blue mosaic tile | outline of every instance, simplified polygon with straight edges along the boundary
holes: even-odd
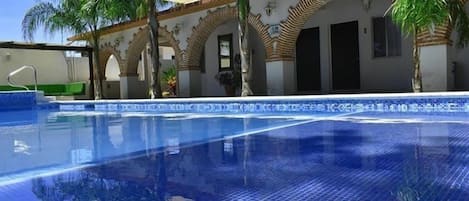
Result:
[[[270,99],[262,100],[241,100],[237,99],[235,102],[228,102],[225,98],[218,101],[193,101],[189,102],[167,101],[163,102],[158,100],[145,102],[134,102],[118,101],[114,103],[108,103],[92,102],[81,105],[72,103],[61,103],[60,109],[65,110],[75,110],[92,109],[100,111],[116,111],[139,112],[178,113],[300,113],[304,114],[320,112],[348,113],[361,112],[397,112],[401,113],[416,112],[432,113],[433,112],[469,112],[469,97],[464,96],[450,97],[439,96],[435,97],[418,97],[398,98],[394,97],[390,98],[357,98],[347,99],[341,98],[315,99],[313,98],[301,100],[274,100]]]
[[[9,110],[26,109],[30,109],[35,108],[36,104],[36,92],[0,92],[0,110]]]
[[[43,104],[38,104],[36,108],[42,110],[53,110],[60,109],[60,105],[56,103],[47,103]]]

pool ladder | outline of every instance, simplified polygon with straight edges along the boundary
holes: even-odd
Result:
[[[34,66],[30,65],[27,65],[23,66],[10,73],[9,74],[7,78],[8,82],[8,84],[12,87],[16,87],[26,89],[27,91],[31,91],[30,90],[26,85],[21,85],[15,84],[12,80],[12,76],[13,76],[22,71],[26,69],[30,69],[32,70],[34,74],[35,86],[34,90],[37,91],[37,70]]]

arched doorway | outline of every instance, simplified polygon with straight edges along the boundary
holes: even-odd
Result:
[[[107,60],[105,67],[105,79],[103,83],[103,93],[105,98],[108,99],[119,99],[120,97],[120,72],[119,63],[114,55],[110,55],[108,59]]]
[[[240,73],[240,62],[239,57],[240,51],[239,47],[238,24],[238,20],[230,20],[220,25],[211,32],[206,41],[202,50],[200,63],[201,89],[201,96],[222,96],[231,95],[226,93],[224,86],[219,81],[219,74],[228,71],[235,70]],[[262,95],[266,94],[266,64],[265,66],[266,53],[264,45],[253,27],[250,25],[249,34],[249,40],[251,52],[251,72],[252,74],[250,84],[255,95]],[[238,88],[234,95],[239,96],[241,90]],[[225,46],[229,52],[223,53]],[[225,57],[227,62],[223,63]],[[241,76],[238,72],[236,76]],[[240,81],[240,78],[234,80]],[[223,69],[228,66],[228,68]]]
[[[106,44],[101,47],[100,54],[100,64],[101,72],[103,83],[103,97],[107,99],[119,99],[119,86],[120,74],[122,71],[122,60],[120,56],[120,52],[114,47],[108,44]]]
[[[237,9],[234,7],[225,7],[212,11],[208,11],[208,15],[202,19],[200,23],[194,28],[192,33],[188,40],[188,44],[182,70],[189,72],[189,75],[183,74],[191,80],[183,87],[179,87],[189,91],[184,93],[188,96],[225,96],[223,88],[214,77],[220,71],[219,50],[219,37],[230,38],[232,46],[233,52],[230,56],[230,61],[235,65],[234,57],[239,53],[237,22]],[[266,94],[265,73],[265,60],[266,56],[272,53],[272,47],[273,41],[268,32],[268,26],[263,24],[260,19],[260,15],[256,16],[251,14],[249,17],[251,43],[252,45],[253,61],[253,82],[259,82],[252,85],[254,92],[258,94]],[[198,81],[191,82],[193,79]]]
[[[121,79],[126,79],[125,84],[121,83],[121,87],[123,86],[126,90],[121,89],[121,98],[148,98],[151,81],[151,72],[152,72],[148,45],[149,35],[148,37],[149,31],[146,27],[140,29],[135,35],[127,51],[127,63],[125,71],[125,75]],[[172,67],[176,68],[178,65],[182,55],[179,46],[179,42],[175,40],[172,34],[166,30],[166,27],[159,27],[159,35],[160,33],[159,41],[160,63],[161,64],[160,75],[165,71]],[[167,87],[163,81],[162,91],[167,90]]]

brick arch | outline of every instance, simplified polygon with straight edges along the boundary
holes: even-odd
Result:
[[[117,45],[112,45],[109,42],[102,45],[101,44],[100,51],[100,63],[99,65],[101,69],[101,75],[103,79],[105,78],[105,74],[107,66],[106,67],[109,57],[113,54],[116,59],[120,70],[122,73],[123,63],[123,59],[122,61],[120,50],[118,50]]]
[[[424,32],[419,32],[417,36],[418,46],[429,46],[446,44],[450,45],[452,43],[451,38],[452,28],[448,21],[443,25],[437,26],[436,25],[435,30],[432,34],[428,30],[422,31]]]
[[[218,26],[231,20],[237,19],[238,15],[237,8],[235,7],[226,6],[226,7],[219,8],[213,11],[208,11],[207,16],[199,19],[199,24],[193,28],[191,36],[187,40],[188,44],[186,50],[182,68],[189,69],[198,69],[199,67],[200,56],[203,48],[207,40],[210,35]],[[272,53],[272,49],[273,40],[270,36],[268,32],[269,26],[262,23],[260,19],[262,15],[254,15],[251,13],[248,18],[249,23],[256,31],[263,42],[264,46],[266,50],[266,55],[270,55]]]
[[[281,23],[281,32],[276,42],[274,52],[269,59],[282,58],[293,58],[295,50],[296,44],[297,39],[299,35],[305,24],[310,18],[313,15],[322,7],[332,0],[300,0],[296,6],[289,9],[289,14],[287,19]]]
[[[129,46],[126,52],[126,62],[125,71],[122,71],[128,74],[137,74],[137,68],[141,53],[144,49],[149,41],[149,30],[147,26],[140,28],[138,32],[134,34],[133,39],[129,42]],[[175,39],[172,33],[168,31],[166,26],[158,28],[159,35],[167,40],[173,49],[175,53],[175,61],[177,67],[181,63],[183,54],[179,46],[179,41]]]

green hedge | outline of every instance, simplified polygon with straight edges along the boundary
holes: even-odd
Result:
[[[83,82],[73,82],[75,83],[59,84],[42,84],[37,86],[38,90],[43,91],[46,96],[66,96],[83,95],[85,94],[86,84]],[[2,85],[0,85],[0,91],[2,91],[25,90],[21,88],[20,88]],[[27,86],[30,90],[34,90],[34,85],[27,85]]]

